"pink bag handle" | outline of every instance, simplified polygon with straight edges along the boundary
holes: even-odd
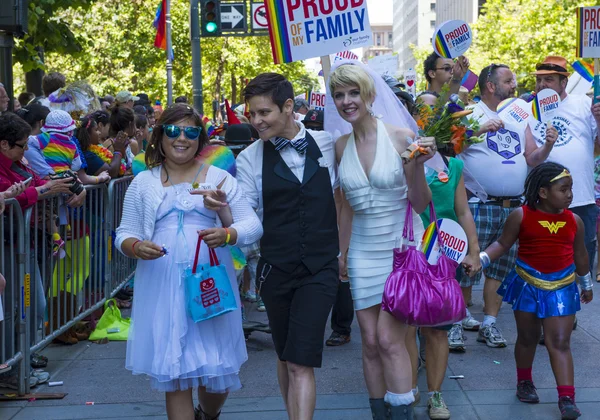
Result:
[[[409,200],[406,211],[405,221],[403,231],[403,238],[408,239],[410,242],[414,242],[413,213],[412,209],[412,205]],[[443,240],[440,234],[439,226],[437,217],[433,203],[433,199],[428,205],[429,209],[429,215],[430,221],[434,221],[437,234],[437,239],[441,247],[443,247]]]
[[[195,256],[192,271],[193,274],[196,274],[201,244],[203,239],[203,236],[198,235],[198,240],[197,242]],[[215,250],[211,248],[209,248],[209,253],[210,265],[211,267],[219,265],[219,261]]]

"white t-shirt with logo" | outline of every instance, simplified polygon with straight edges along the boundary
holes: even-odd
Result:
[[[481,137],[484,141],[470,146],[457,157],[464,162],[465,167],[484,189],[488,196],[497,197],[516,197],[522,195],[528,170],[524,155],[525,147],[525,137],[526,123],[519,124],[513,121],[505,121],[505,127],[496,132],[485,133]],[[469,109],[473,110],[471,117],[479,121],[480,126],[490,119],[498,119],[500,117],[481,101]]]
[[[571,173],[573,180],[573,201],[571,207],[587,205],[595,202],[594,177],[594,144],[597,134],[597,124],[591,112],[591,99],[584,95],[568,95],[560,104],[555,116],[551,122],[558,132],[559,136],[547,160],[558,163],[566,167]],[[542,146],[545,142],[546,124],[534,121],[531,128],[538,146]]]

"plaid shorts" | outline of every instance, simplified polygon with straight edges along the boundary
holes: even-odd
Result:
[[[500,237],[507,218],[511,211],[519,207],[509,208],[505,208],[499,205],[486,204],[482,203],[469,203],[469,207],[473,215],[478,235],[479,248],[483,251]],[[508,253],[492,263],[484,272],[485,276],[502,282],[514,266],[517,254],[517,244],[515,243],[511,248]],[[457,272],[457,279],[462,287],[467,287],[480,283],[481,276],[477,275],[470,279],[460,268]]]

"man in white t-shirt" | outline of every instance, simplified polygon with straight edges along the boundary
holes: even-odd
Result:
[[[595,204],[594,179],[594,142],[600,143],[598,136],[598,126],[600,122],[600,104],[592,104],[590,98],[584,95],[567,95],[566,88],[569,74],[566,59],[559,56],[548,56],[543,62],[536,65],[536,92],[546,89],[551,89],[557,92],[561,98],[561,102],[557,111],[550,123],[559,133],[557,141],[547,146],[543,141],[546,130],[546,124],[539,122],[532,124],[534,138],[528,140],[525,153],[528,165],[534,167],[547,160],[559,163],[568,168],[571,173],[573,181],[573,201],[570,208],[573,212],[580,216],[584,223],[585,229],[585,243],[589,258],[590,271],[593,271],[596,247],[596,219],[598,210]]]
[[[521,205],[521,199],[528,170],[524,153],[526,140],[533,137],[526,121],[501,120],[496,112],[499,103],[506,99],[514,96],[516,85],[513,73],[506,65],[491,64],[483,69],[479,77],[479,84],[482,100],[472,107],[473,111],[472,117],[478,120],[481,128],[478,134],[484,136],[483,142],[470,146],[458,156],[464,163],[465,168],[487,194],[487,201],[474,197],[470,199],[469,206],[473,214],[478,234],[480,248],[485,249],[499,238],[506,220],[511,211]],[[479,331],[477,341],[486,343],[490,348],[506,347],[506,342],[496,324],[496,320],[502,301],[497,292],[501,282],[514,266],[517,249],[514,245],[508,253],[485,269],[484,300],[484,319]],[[459,271],[457,278],[464,290],[478,282],[478,277],[471,278]],[[462,331],[452,329],[448,338],[451,349],[455,341],[462,341]],[[550,142],[557,133],[550,129],[548,133]]]

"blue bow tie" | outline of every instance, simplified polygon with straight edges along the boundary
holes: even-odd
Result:
[[[289,146],[293,147],[300,155],[304,155],[306,151],[308,144],[306,138],[302,138],[298,139],[293,142],[285,138],[281,137],[277,137],[274,141],[275,148],[278,152],[282,150]]]

